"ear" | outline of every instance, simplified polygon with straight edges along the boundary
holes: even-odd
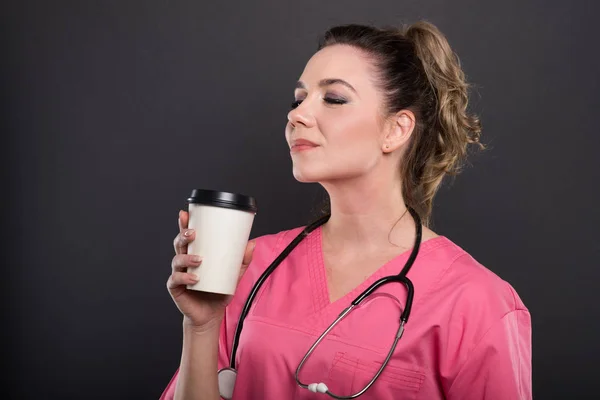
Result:
[[[415,128],[416,120],[413,112],[409,110],[401,110],[389,119],[389,126],[382,145],[382,151],[385,153],[390,153],[404,146],[410,138]]]

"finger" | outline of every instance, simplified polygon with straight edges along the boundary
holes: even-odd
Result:
[[[179,211],[178,220],[178,224],[180,232],[184,230],[185,229],[187,229],[189,221],[189,213],[185,211],[181,210]]]
[[[191,242],[195,239],[195,231],[192,229],[185,229],[178,234],[175,238],[173,243],[176,254],[186,254],[188,245]]]
[[[183,272],[174,272],[169,278],[167,282],[167,286],[169,289],[173,289],[179,286],[185,285],[189,285],[194,284],[198,282],[198,278],[195,274]]]
[[[244,265],[249,265],[252,259],[253,253],[256,246],[256,241],[254,240],[250,240],[252,241],[249,241],[246,247],[242,263]]]
[[[184,254],[180,254],[173,257],[171,266],[173,272],[184,272],[188,268],[193,268],[197,267],[201,264],[202,260],[201,256]]]

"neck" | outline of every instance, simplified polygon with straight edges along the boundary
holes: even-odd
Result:
[[[372,179],[357,180],[323,184],[329,195],[331,206],[331,217],[322,228],[323,240],[332,251],[342,251],[346,253],[351,249],[360,249],[360,253],[375,252],[394,247],[410,248],[414,239],[414,224],[412,218],[405,205],[402,195],[401,184],[399,179],[392,180],[397,184],[391,185],[387,184],[390,180],[379,181]]]

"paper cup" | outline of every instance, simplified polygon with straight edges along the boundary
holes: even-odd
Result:
[[[188,272],[196,274],[199,280],[195,285],[186,285],[188,289],[207,292],[233,295],[236,288],[243,258],[257,209],[255,198],[244,195],[210,190],[195,189],[188,199],[189,209],[189,219],[188,228],[197,231],[194,241],[188,244],[188,254],[198,255],[202,257],[202,262],[198,268],[188,268]]]

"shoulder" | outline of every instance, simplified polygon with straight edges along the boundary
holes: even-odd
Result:
[[[509,314],[522,311],[529,316],[529,311],[512,285],[477,260],[469,253],[453,242],[446,238],[448,243],[441,251],[453,255],[446,259],[446,266],[433,290],[435,298],[440,301],[440,306],[444,308],[453,321],[452,326],[460,331],[471,331],[473,342],[482,337],[489,328]]]
[[[444,246],[440,247],[440,258],[445,260],[442,272],[430,293],[429,302],[424,306],[433,313],[438,313],[439,329],[439,339],[445,349],[441,380],[446,393],[451,393],[461,398],[466,397],[465,393],[471,393],[473,398],[482,398],[484,392],[493,386],[498,393],[509,393],[511,389],[513,369],[518,368],[518,372],[524,375],[513,378],[515,382],[525,382],[530,368],[531,322],[530,313],[512,285],[455,243],[446,238]],[[479,383],[473,387],[473,382]],[[476,391],[483,390],[482,394]]]
[[[448,377],[454,376],[478,347],[483,349],[492,346],[504,346],[521,340],[525,347],[531,331],[531,315],[512,285],[484,265],[455,243],[445,237],[444,244],[431,253],[433,262],[439,262],[441,271],[429,292],[420,304],[422,314],[436,315],[435,320],[439,327],[439,339],[447,349],[453,349],[447,353],[452,355],[445,361],[457,368],[454,373],[449,373]],[[449,366],[449,371],[455,367]]]

